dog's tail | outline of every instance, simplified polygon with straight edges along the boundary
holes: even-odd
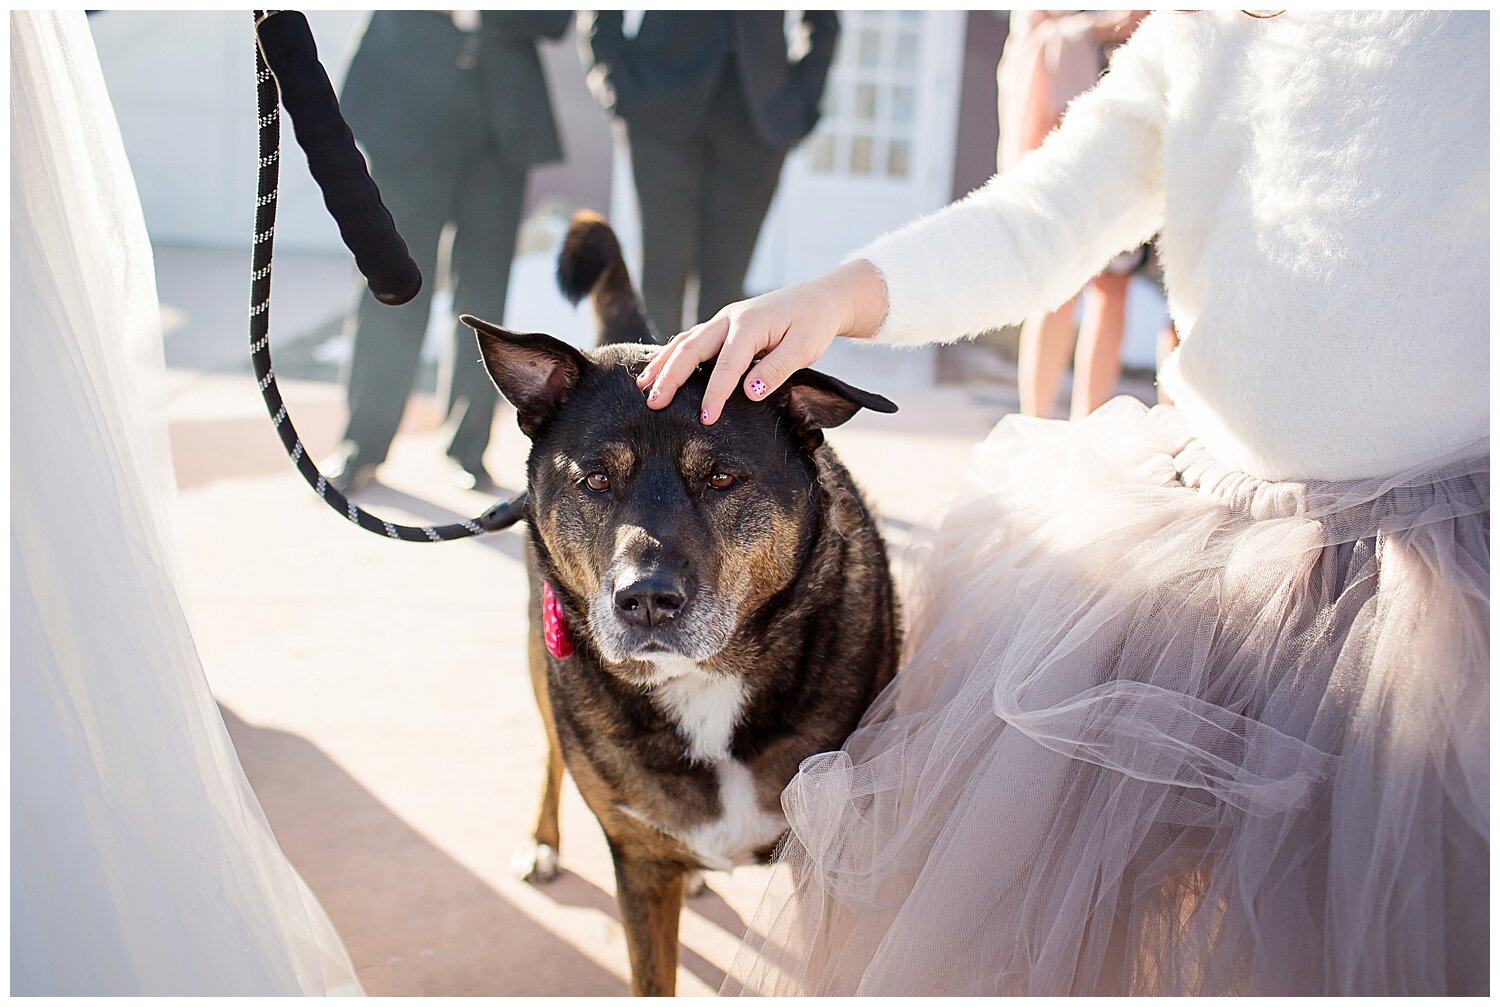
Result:
[[[572,219],[558,259],[556,275],[561,292],[575,305],[586,296],[590,298],[596,321],[596,345],[633,342],[650,344],[657,341],[645,314],[642,303],[632,284],[618,239],[609,224],[599,215],[590,211],[579,211]]]

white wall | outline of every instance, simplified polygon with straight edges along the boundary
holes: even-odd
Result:
[[[190,246],[248,247],[253,223],[257,167],[253,32],[250,12],[155,12],[105,11],[88,18],[141,197],[147,225],[155,242]],[[338,252],[344,249],[285,119],[276,247],[290,250]],[[309,12],[308,16],[321,57],[336,87],[341,81],[369,12]]]

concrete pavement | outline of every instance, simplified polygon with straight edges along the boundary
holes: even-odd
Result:
[[[158,254],[159,284],[167,320],[171,437],[181,493],[177,511],[187,607],[204,666],[247,773],[285,852],[324,904],[370,994],[614,995],[628,993],[628,970],[607,851],[597,825],[569,783],[562,808],[562,878],[537,888],[509,876],[509,856],[530,828],[540,787],[544,743],[525,668],[526,586],[518,531],[452,544],[401,544],[367,534],[335,515],[304,485],[283,454],[243,358],[245,285],[239,258],[162,250]],[[968,451],[1014,403],[1013,389],[995,383],[900,389],[899,372],[885,375],[903,411],[894,416],[861,415],[829,437],[877,507],[896,549],[959,483]],[[335,261],[309,260],[287,270],[279,256],[272,343],[293,420],[316,458],[333,448],[343,420],[342,394],[311,352],[330,338],[349,296],[347,268]],[[393,520],[426,523],[479,514],[492,498],[452,487],[442,462],[438,408],[425,390],[413,398],[391,458],[360,503]],[[688,903],[683,919],[679,993],[715,993],[758,903],[766,868],[709,875],[709,893]],[[507,491],[521,487],[525,445],[507,405],[497,413],[489,465]],[[851,369],[882,366],[873,358],[830,370],[858,382]]]

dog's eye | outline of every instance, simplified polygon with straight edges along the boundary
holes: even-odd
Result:
[[[734,476],[728,473],[720,472],[716,472],[710,476],[708,481],[710,486],[717,490],[726,490],[735,484],[736,480]]]
[[[591,491],[598,493],[606,492],[610,487],[610,480],[606,473],[599,471],[589,472],[584,482]]]

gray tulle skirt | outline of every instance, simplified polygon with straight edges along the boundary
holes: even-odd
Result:
[[[1482,993],[1488,990],[1489,442],[1387,478],[1334,483],[1266,482],[1226,468],[1189,435],[1176,411],[1119,399],[1077,424],[1007,418],[976,452],[970,490],[921,549],[911,592],[907,663],[843,750],[810,758],[782,796],[792,828],[724,992],[759,994],[1221,994]]]

